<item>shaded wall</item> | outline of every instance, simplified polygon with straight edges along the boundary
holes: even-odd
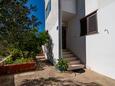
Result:
[[[77,12],[75,17],[68,21],[67,32],[67,39],[66,37],[67,43],[67,48],[71,50],[76,56],[78,56],[83,63],[86,64],[86,39],[83,35],[81,38],[80,33],[80,19],[85,16],[85,0],[77,0],[76,4],[77,2],[77,8],[76,6],[77,9],[76,10]]]
[[[76,14],[76,0],[61,0],[61,6],[62,4],[61,8],[62,6],[62,11],[68,12],[71,13]]]

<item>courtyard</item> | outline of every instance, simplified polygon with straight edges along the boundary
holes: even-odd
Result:
[[[102,75],[96,73],[92,71],[87,69],[83,70],[70,71],[66,72],[61,72],[55,69],[56,68],[48,63],[48,64],[45,63],[47,62],[43,63],[42,64],[42,68],[39,69],[39,70],[28,72],[18,74],[10,75],[0,76],[0,86],[115,86],[115,80],[113,80],[109,78]]]

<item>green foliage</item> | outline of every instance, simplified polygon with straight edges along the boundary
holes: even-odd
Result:
[[[10,54],[10,57],[9,55],[5,61],[5,64],[20,64],[30,62],[32,62],[33,58],[25,58],[21,57],[20,59],[20,57],[15,59],[14,61],[13,58]]]
[[[48,32],[41,32],[40,34],[39,32],[39,37],[40,45],[43,45],[49,41],[49,37]]]
[[[10,54],[11,56],[12,54],[12,58],[14,61],[17,57],[23,58],[21,57],[28,58],[34,58],[41,50],[41,46],[47,42],[48,40],[48,34],[45,32],[39,33],[37,29],[41,23],[34,15],[30,15],[32,11],[36,11],[36,7],[31,5],[27,7],[25,4],[29,1],[27,0],[0,0],[0,45],[4,46],[5,48],[9,50]],[[3,51],[0,46],[0,49],[1,54],[4,54],[1,51]]]
[[[35,29],[34,29],[27,31],[22,34],[21,38],[17,44],[16,47],[17,48],[22,51],[22,53],[23,57],[35,57],[37,53],[41,50],[39,43],[39,40],[37,36],[36,35],[37,32],[35,32]],[[26,55],[25,53],[26,51]],[[31,55],[32,56],[30,56],[30,55]]]
[[[9,54],[8,50],[7,49],[7,48],[0,44],[0,57],[3,57],[1,58],[8,56]]]
[[[1,50],[0,52],[0,56],[4,56],[4,54]]]
[[[40,25],[40,23],[35,16],[31,15],[33,16],[28,17],[29,14],[30,16],[30,14],[34,9],[34,7],[32,6],[28,7],[24,5],[29,1],[27,0],[1,0],[0,5],[0,26],[1,24],[0,29],[0,39],[3,39],[8,41],[8,43],[14,43],[18,41],[19,34],[20,35],[24,30],[24,29],[28,30],[26,29],[32,29],[34,27],[38,26],[39,23]]]
[[[35,6],[31,6],[33,5],[27,7],[25,4],[29,1],[27,0],[1,0],[0,3],[0,39],[3,40],[7,40],[7,43],[11,45],[13,42],[15,46],[16,46],[19,41],[18,39],[20,39],[23,33],[28,31],[29,30],[33,29],[34,27],[38,27],[41,23],[33,14],[31,17],[30,13],[33,11],[35,11],[34,8],[35,10]]]
[[[13,60],[11,55],[7,56],[9,57],[5,57],[7,58],[5,61],[6,64],[13,64]]]
[[[19,57],[21,52],[21,51],[15,48],[9,48],[9,50],[10,54],[14,57]]]
[[[18,64],[23,63],[32,62],[33,59],[31,58],[17,58],[14,62],[14,64]]]
[[[59,70],[63,72],[63,71],[67,71],[68,66],[68,62],[62,58],[58,59],[58,64],[57,62],[56,66]]]

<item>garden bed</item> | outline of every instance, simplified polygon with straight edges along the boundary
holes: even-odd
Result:
[[[32,61],[32,62],[23,63],[19,64],[8,64],[1,66],[0,67],[0,75],[9,74],[21,73],[22,72],[31,71],[36,69],[36,62]]]

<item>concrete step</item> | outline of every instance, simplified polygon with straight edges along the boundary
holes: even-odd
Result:
[[[64,52],[68,52],[68,50],[66,49],[61,50]]]
[[[73,54],[71,52],[65,51],[67,52],[63,52],[63,55],[68,54]]]
[[[74,65],[69,65],[68,70],[72,70],[81,69],[85,67],[83,64],[76,64]]]
[[[41,61],[46,61],[46,59],[38,59]]]
[[[83,64],[82,65],[80,61],[76,56],[75,58],[74,54],[71,54],[73,53],[66,49],[63,49],[63,55],[64,59],[68,61],[68,66],[69,66],[68,70],[72,70],[81,69],[85,67]]]
[[[72,61],[69,61],[68,63],[69,65],[80,64],[80,60],[76,60]]]
[[[63,57],[73,57],[75,55],[71,54],[63,54]]]
[[[74,61],[78,59],[74,57],[65,57],[67,58],[63,58],[66,60],[70,62],[70,61]]]
[[[45,58],[45,56],[36,56],[37,59],[41,59]]]
[[[37,59],[41,61],[45,61],[46,60],[45,56],[36,56],[36,60]]]

